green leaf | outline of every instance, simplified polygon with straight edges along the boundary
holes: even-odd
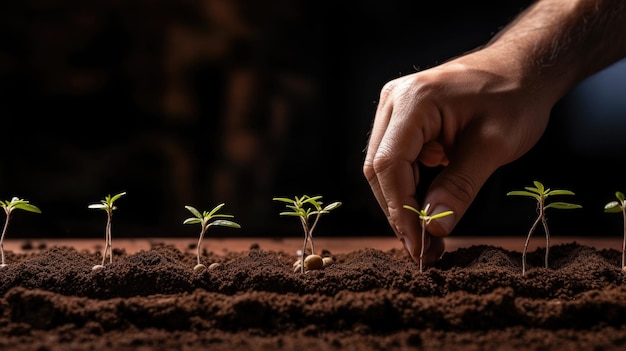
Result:
[[[453,214],[453,211],[446,211],[430,216],[431,219],[435,219],[447,216]]]
[[[196,218],[201,219],[203,217],[201,213],[195,208],[191,206],[185,206],[186,209],[193,214]]]
[[[110,204],[112,204],[121,197],[125,195],[126,193],[127,192],[122,192],[117,194],[111,198],[110,199]]]
[[[230,227],[235,228],[241,228],[241,226],[239,224],[232,221],[226,220],[215,220],[209,224],[209,226],[213,225],[218,226]]]
[[[517,190],[515,191],[511,191],[506,194],[508,196],[524,196],[531,197],[537,199],[539,199],[539,195],[535,193],[529,191]]]
[[[274,201],[278,201],[288,203],[294,203],[294,200],[292,199],[280,197],[277,197],[273,198]]]
[[[302,215],[301,213],[295,212],[282,212],[280,213],[279,214],[279,215],[284,216],[292,216],[301,217]]]
[[[214,218],[233,218],[234,216],[235,215],[225,214],[213,214],[215,215],[209,217]]]
[[[185,220],[184,220],[183,224],[193,224],[202,223],[202,219],[198,218],[195,218],[191,217],[193,218],[188,218]]]
[[[422,216],[427,215],[424,210],[419,210],[409,205],[403,205],[403,208],[407,209],[414,212],[419,215]]]
[[[40,213],[41,213],[41,210],[37,207],[27,202],[22,202],[24,203],[19,203],[14,206],[15,209],[19,209],[24,210],[29,212]]]
[[[218,205],[211,210],[207,217],[211,218],[217,212],[226,204],[224,203],[222,203]]]
[[[37,213],[41,213],[40,209],[34,205],[30,204],[29,201],[16,197],[12,197],[11,201],[0,201],[0,206],[4,208],[9,212],[15,209],[19,209],[31,212]]]
[[[569,190],[555,189],[546,194],[551,196],[554,195],[575,195],[575,193]]]
[[[622,212],[624,208],[623,203],[616,201],[612,201],[608,203],[607,203],[604,208],[604,212],[609,213],[618,213]]]
[[[527,191],[537,195],[541,195],[543,194],[542,191],[536,188],[532,187],[524,187]]]
[[[323,210],[323,211],[327,213],[328,212],[342,205],[342,203],[340,202],[334,202],[326,206]]]
[[[562,202],[555,202],[545,206],[545,209],[551,208],[560,209],[575,209],[582,208],[582,206],[577,204],[568,203]]]
[[[623,205],[625,201],[625,197],[623,193],[618,191],[615,194],[615,195],[619,201],[620,201]]]

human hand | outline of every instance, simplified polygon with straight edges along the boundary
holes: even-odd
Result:
[[[470,205],[485,182],[497,168],[518,158],[534,146],[545,130],[556,97],[546,92],[547,84],[538,85],[531,72],[524,72],[523,66],[498,53],[483,49],[427,70],[401,77],[387,83],[382,90],[369,141],[363,171],[375,196],[395,233],[413,258],[418,259],[421,248],[421,232],[416,214],[403,208],[403,204],[422,209],[429,202],[433,214],[450,210],[455,214],[433,221],[428,227],[429,234],[425,244],[424,263],[431,264],[439,258],[444,250],[443,238],[451,232]],[[416,186],[421,182],[418,162],[428,167],[445,166],[429,186],[423,199],[415,199]]]

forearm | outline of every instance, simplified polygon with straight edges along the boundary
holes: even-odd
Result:
[[[505,60],[510,60],[512,67],[519,69],[521,76],[526,77],[527,83],[551,96],[554,101],[583,79],[608,66],[626,56],[626,0],[539,0],[525,11],[514,21],[491,40],[484,49],[493,50]]]

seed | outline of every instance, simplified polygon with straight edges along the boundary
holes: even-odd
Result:
[[[323,260],[323,266],[326,267],[331,266],[334,262],[335,261],[331,258],[333,257],[323,257],[322,262]]]
[[[195,265],[193,269],[194,271],[195,272],[196,272],[202,269],[203,269],[207,267],[203,264],[199,264]]]
[[[318,255],[313,254],[306,257],[304,261],[304,268],[308,270],[315,270],[322,269],[324,265],[322,257]]]
[[[216,262],[212,263],[211,265],[209,265],[208,269],[211,270],[218,268],[220,265],[220,263]]]

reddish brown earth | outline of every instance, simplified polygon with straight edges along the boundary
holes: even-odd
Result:
[[[539,248],[528,253],[529,268],[525,276],[521,276],[521,253],[489,245],[476,245],[447,252],[439,262],[422,273],[402,250],[366,249],[332,255],[336,263],[322,270],[294,274],[292,266],[297,256],[251,244],[249,251],[220,255],[204,252],[203,263],[220,262],[216,269],[194,272],[195,258],[193,250],[181,250],[169,244],[156,244],[151,249],[130,253],[117,250],[113,263],[98,271],[92,271],[92,266],[101,260],[98,254],[65,245],[7,254],[8,266],[0,270],[0,349],[13,350],[295,350],[519,350],[624,350],[626,346],[626,294],[625,275],[621,270],[621,253],[613,249],[598,249],[573,242],[550,247],[550,269],[542,268],[544,250]]]

